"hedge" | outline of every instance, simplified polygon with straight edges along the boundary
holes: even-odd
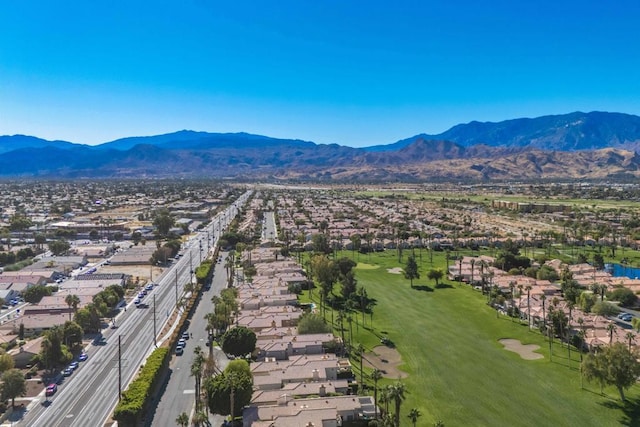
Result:
[[[150,355],[145,364],[141,369],[138,376],[122,394],[122,398],[116,407],[114,413],[114,418],[122,426],[133,426],[137,425],[143,414],[143,410],[151,399],[151,394],[157,382],[161,376],[164,364],[168,362],[169,349],[162,347],[157,349]]]

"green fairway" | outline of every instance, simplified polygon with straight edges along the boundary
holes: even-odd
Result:
[[[437,253],[432,267],[426,254],[418,261],[422,278],[415,281],[413,290],[404,275],[388,273],[388,268],[401,267],[396,252],[389,251],[384,253],[359,256],[359,262],[369,265],[361,269],[356,267],[357,280],[377,302],[373,312],[373,329],[368,314],[363,328],[361,316],[352,325],[354,346],[361,342],[368,351],[380,343],[380,336],[388,336],[402,355],[401,369],[410,375],[403,381],[409,391],[401,411],[402,426],[411,426],[407,414],[411,408],[418,408],[423,415],[418,421],[417,426],[432,426],[436,420],[441,420],[448,426],[593,426],[640,425],[640,389],[635,385],[628,393],[629,403],[622,405],[614,388],[606,388],[602,397],[598,385],[585,382],[582,391],[579,370],[579,355],[573,351],[569,368],[566,348],[557,341],[554,346],[552,363],[549,359],[549,345],[538,332],[529,332],[527,326],[501,315],[499,319],[480,293],[463,284],[446,282],[447,287],[434,289],[436,284],[426,279],[426,271],[435,267],[445,270],[444,253]],[[531,361],[524,360],[517,354],[506,350],[498,341],[503,338],[519,339],[525,344],[537,344],[545,358]],[[331,313],[327,310],[327,319],[331,322]],[[382,386],[395,380],[383,380]],[[354,361],[354,369],[358,372],[358,363]],[[345,323],[347,337],[350,329]],[[343,256],[354,257],[350,252]]]

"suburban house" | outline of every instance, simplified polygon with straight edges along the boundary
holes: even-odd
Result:
[[[11,349],[8,353],[13,358],[14,362],[16,368],[24,368],[31,364],[33,357],[38,355],[42,348],[42,342],[44,337],[39,337],[32,340],[26,341],[23,345],[16,348]]]

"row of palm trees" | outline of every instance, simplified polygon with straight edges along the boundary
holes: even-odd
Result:
[[[192,425],[197,426],[202,426],[207,425],[209,417],[208,414],[209,410],[206,401],[206,394],[203,390],[202,385],[202,380],[220,373],[216,363],[215,359],[211,353],[206,357],[200,346],[196,346],[194,350],[195,356],[190,369],[190,375],[195,379],[195,412],[191,420]],[[180,427],[187,427],[189,424],[189,415],[183,412],[174,420]]]
[[[382,415],[382,427],[400,427],[400,411],[402,403],[405,400],[407,391],[405,385],[399,380],[381,389],[379,396],[378,382],[382,377],[382,371],[375,369],[370,373],[369,377],[374,383],[375,418],[379,420],[378,411],[378,401],[384,405],[384,412]],[[418,410],[414,408],[410,412],[415,427],[416,419],[421,415]],[[389,411],[389,404],[394,404],[395,410],[393,417]],[[361,361],[362,359],[363,351],[359,351]],[[362,363],[361,368],[362,371]]]

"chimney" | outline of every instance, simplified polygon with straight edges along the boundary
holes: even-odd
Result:
[[[319,396],[321,397],[325,397],[326,395],[326,387],[322,384],[319,388]]]
[[[319,379],[319,371],[317,369],[313,369],[312,374],[313,381],[318,381]]]

